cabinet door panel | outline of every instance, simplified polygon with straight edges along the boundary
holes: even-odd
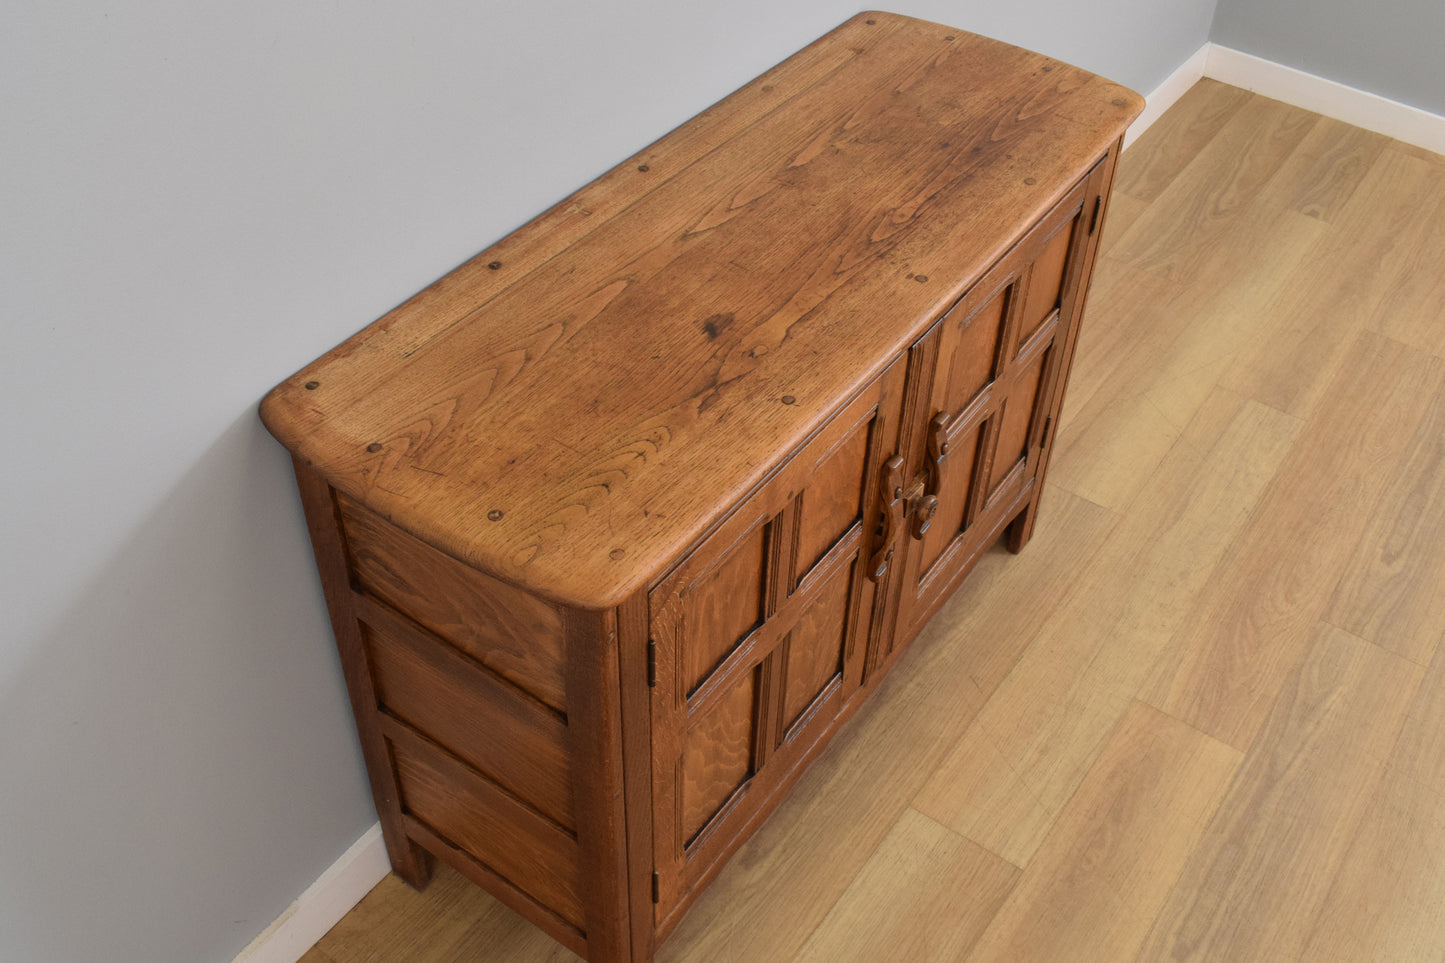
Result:
[[[1018,367],[1006,392],[998,418],[1000,427],[991,466],[989,485],[989,502],[1002,493],[1000,489],[1009,474],[1021,461],[1025,461],[1029,452],[1030,426],[1042,419],[1040,401],[1046,397],[1044,377],[1051,349],[1051,345],[1037,352],[1032,361],[1024,361]]]
[[[752,530],[730,546],[688,587],[687,612],[692,625],[691,644],[684,649],[686,679],[689,693],[693,692],[749,633],[763,621],[763,593],[766,570],[764,555],[767,543],[768,525],[758,523]]]
[[[731,848],[807,750],[832,725],[848,694],[858,688],[872,637],[875,583],[866,576],[878,541],[881,466],[897,449],[905,366],[901,361],[879,377],[825,424],[648,594],[655,673],[651,692],[653,732],[654,852],[659,883],[656,919],[660,922]]]
[[[1061,306],[1067,279],[1065,273],[1068,257],[1074,238],[1078,218],[1070,218],[1043,241],[1043,249],[1031,266],[1020,327],[1019,344],[1026,344]]]
[[[866,484],[863,472],[867,464],[868,430],[859,425],[835,448],[820,459],[810,483],[799,499],[798,549],[796,554],[799,572],[808,572],[861,518]]]
[[[804,611],[797,626],[788,638],[784,649],[783,710],[781,717],[784,739],[788,738],[807,711],[825,697],[830,686],[844,684],[850,611],[850,590],[853,584],[854,565],[838,568],[814,595],[814,599]]]
[[[925,577],[948,546],[964,533],[977,513],[978,503],[975,482],[985,450],[982,443],[990,427],[989,421],[969,423],[959,434],[949,433],[948,470],[942,472],[937,496],[939,501],[937,513],[916,549],[919,559],[920,576]]]
[[[889,659],[900,643],[908,640],[1013,513],[1015,503],[1024,505],[1040,463],[1045,423],[1055,397],[1060,365],[1057,347],[1068,334],[1092,237],[1086,220],[1103,181],[1096,175],[1079,183],[912,348],[914,381],[910,388],[926,400],[919,406],[922,424],[908,426],[908,532],[898,592],[898,627],[879,659]]]
[[[1010,285],[1000,289],[977,310],[962,316],[944,340],[949,355],[939,361],[939,371],[947,373],[943,391],[937,393],[933,410],[955,413],[964,411],[993,379],[996,373],[998,348],[1003,336],[1010,301],[1014,291]]]
[[[728,802],[744,788],[753,771],[755,732],[756,670],[745,675],[719,696],[708,700],[688,723],[681,765],[682,835],[690,842]]]

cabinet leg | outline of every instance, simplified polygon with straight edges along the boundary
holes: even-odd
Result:
[[[393,872],[411,887],[419,891],[424,890],[431,880],[433,869],[433,857],[420,846],[408,839],[402,838],[394,844],[389,838],[386,842]]]
[[[1038,499],[1036,495],[1030,501],[1028,505],[1007,527],[1005,540],[1006,546],[1011,553],[1019,554],[1032,536],[1038,509]]]

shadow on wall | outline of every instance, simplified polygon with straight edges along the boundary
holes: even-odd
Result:
[[[12,675],[0,681],[0,955],[14,961],[186,961],[230,959],[375,820],[287,457],[249,409],[219,437]]]

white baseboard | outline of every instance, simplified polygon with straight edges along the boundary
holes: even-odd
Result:
[[[376,823],[368,830],[269,926],[235,957],[233,963],[295,963],[379,882],[390,872],[390,864],[382,838],[380,824]]]
[[[1167,78],[1146,96],[1146,107],[1125,133],[1124,146],[1128,146],[1205,75],[1206,60],[1212,45],[1207,43],[1202,46]]]
[[[1318,113],[1440,153],[1445,153],[1445,117],[1242,52],[1211,43],[1207,45],[1204,76]]]

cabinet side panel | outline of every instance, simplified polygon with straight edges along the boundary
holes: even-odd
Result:
[[[475,570],[434,549],[349,498],[340,495],[339,504],[355,580],[363,591],[390,605],[501,676],[554,708],[565,710],[565,648],[561,616],[553,605]]]
[[[444,642],[421,631],[402,616],[361,601],[359,615],[380,711],[423,733],[531,807],[569,829],[575,829],[566,722],[560,714],[520,693]]]
[[[578,842],[568,833],[515,800],[435,744],[398,723],[386,721],[383,728],[396,762],[404,812],[430,829],[443,842],[467,853],[515,887],[575,926],[582,926]]]
[[[355,600],[340,523],[336,494],[324,479],[302,461],[293,457],[293,465],[353,711],[374,802],[381,823],[388,856],[395,873],[413,887],[424,888],[431,876],[431,859],[424,850],[408,838],[400,803],[400,793],[391,756],[379,726],[374,688],[354,607]]]

